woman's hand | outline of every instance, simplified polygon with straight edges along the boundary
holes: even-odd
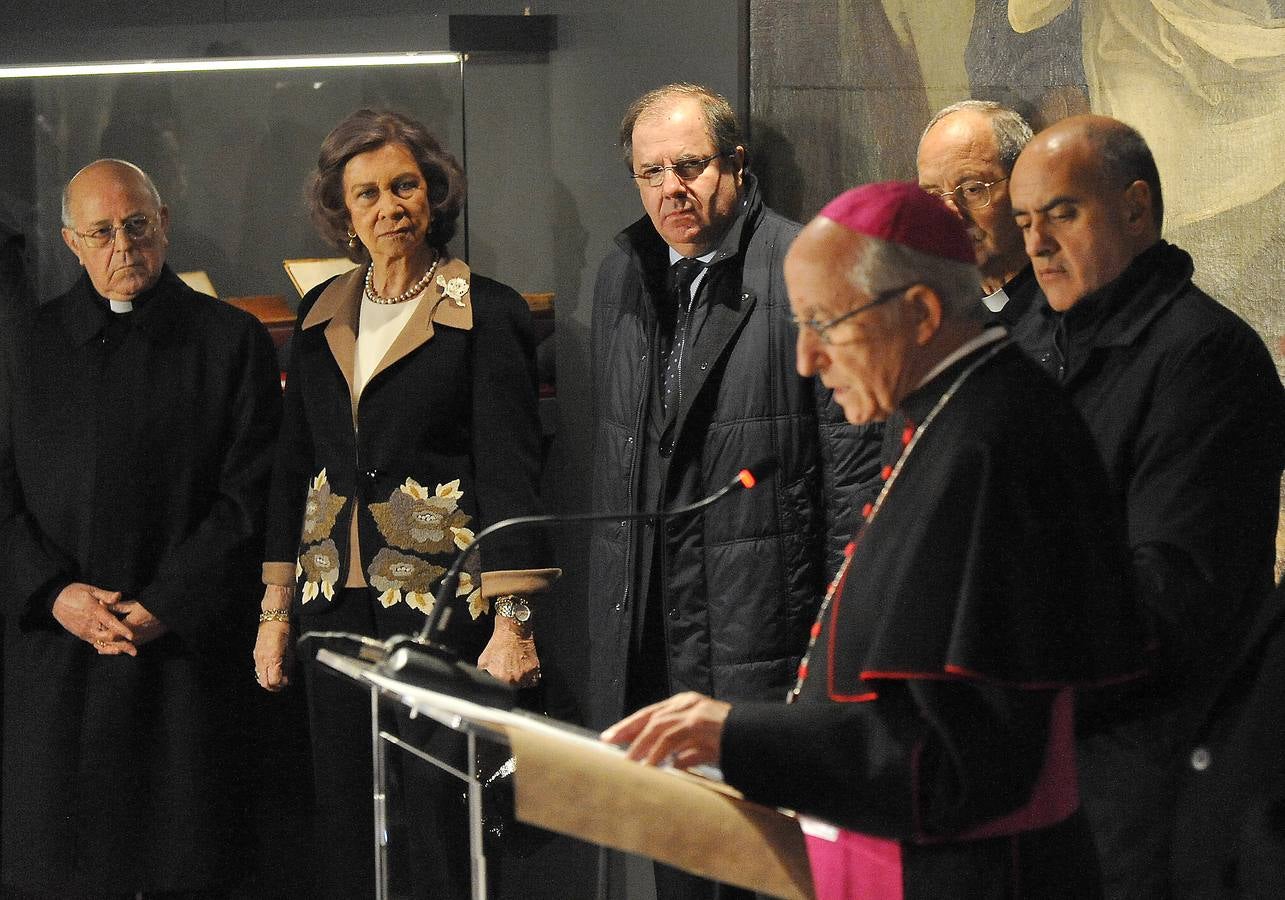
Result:
[[[277,621],[264,621],[259,623],[253,654],[256,682],[267,691],[277,692],[289,685],[289,672],[293,666],[293,643],[291,638],[289,622]],[[293,601],[293,587],[269,585],[265,590],[261,606],[262,611],[290,609]]]
[[[494,615],[494,627],[492,635],[477,662],[478,668],[486,671],[502,682],[521,688],[534,687],[540,682],[541,670],[530,623],[520,623],[510,618]]]

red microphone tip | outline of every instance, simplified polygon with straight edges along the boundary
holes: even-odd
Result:
[[[748,469],[742,469],[739,473],[737,477],[745,490],[752,489],[758,483],[752,472]]]

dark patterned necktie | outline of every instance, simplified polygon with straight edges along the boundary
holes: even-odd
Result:
[[[662,407],[668,413],[672,394],[679,386],[683,351],[689,325],[691,304],[690,287],[704,267],[704,263],[697,259],[684,258],[673,264],[669,274],[670,293],[676,312],[676,319],[670,351],[663,373]]]

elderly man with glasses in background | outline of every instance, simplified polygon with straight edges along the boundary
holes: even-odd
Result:
[[[987,312],[1011,330],[1039,296],[1039,286],[1024,250],[1021,232],[1014,223],[1009,197],[1008,180],[1021,149],[1032,139],[1032,129],[1019,113],[991,101],[967,100],[941,109],[926,126],[919,144],[917,163],[920,188],[941,197],[964,223],[972,241],[982,279],[983,303]]]
[[[262,536],[262,508],[279,414],[279,385],[272,345],[263,327],[248,314],[188,289],[166,265],[168,213],[148,176],[128,162],[99,159],[72,177],[63,196],[63,237],[85,272],[67,293],[16,318],[0,339],[0,588],[5,610],[3,877],[5,897],[205,896],[242,874],[235,772],[242,746],[234,686],[251,682],[248,664],[237,674],[253,610]]]
[[[596,430],[592,503],[597,510],[653,511],[692,501],[725,484],[744,466],[771,455],[782,465],[773,482],[715,505],[701,514],[659,521],[603,523],[592,534],[588,626],[590,648],[589,719],[599,727],[681,690],[695,690],[729,700],[781,700],[792,682],[824,584],[836,569],[877,466],[877,427],[850,429],[817,380],[797,374],[782,265],[798,226],[764,206],[734,113],[725,99],[705,87],[675,83],[647,93],[633,103],[623,119],[619,141],[646,215],[622,232],[599,270],[595,292],[591,346]],[[660,897],[713,897],[718,889],[657,865]]]

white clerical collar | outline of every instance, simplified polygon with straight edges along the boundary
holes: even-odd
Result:
[[[133,311],[134,306],[133,301],[121,301],[108,299],[111,311],[115,313],[128,313]]]
[[[983,297],[982,301],[985,306],[991,313],[1000,313],[1010,299],[1002,286],[993,293]]]
[[[1005,338],[1007,333],[1001,328],[993,327],[986,329],[979,335],[966,342],[949,354],[936,365],[929,372],[920,382],[918,386],[921,387],[929,382],[955,362],[983,347]]]

